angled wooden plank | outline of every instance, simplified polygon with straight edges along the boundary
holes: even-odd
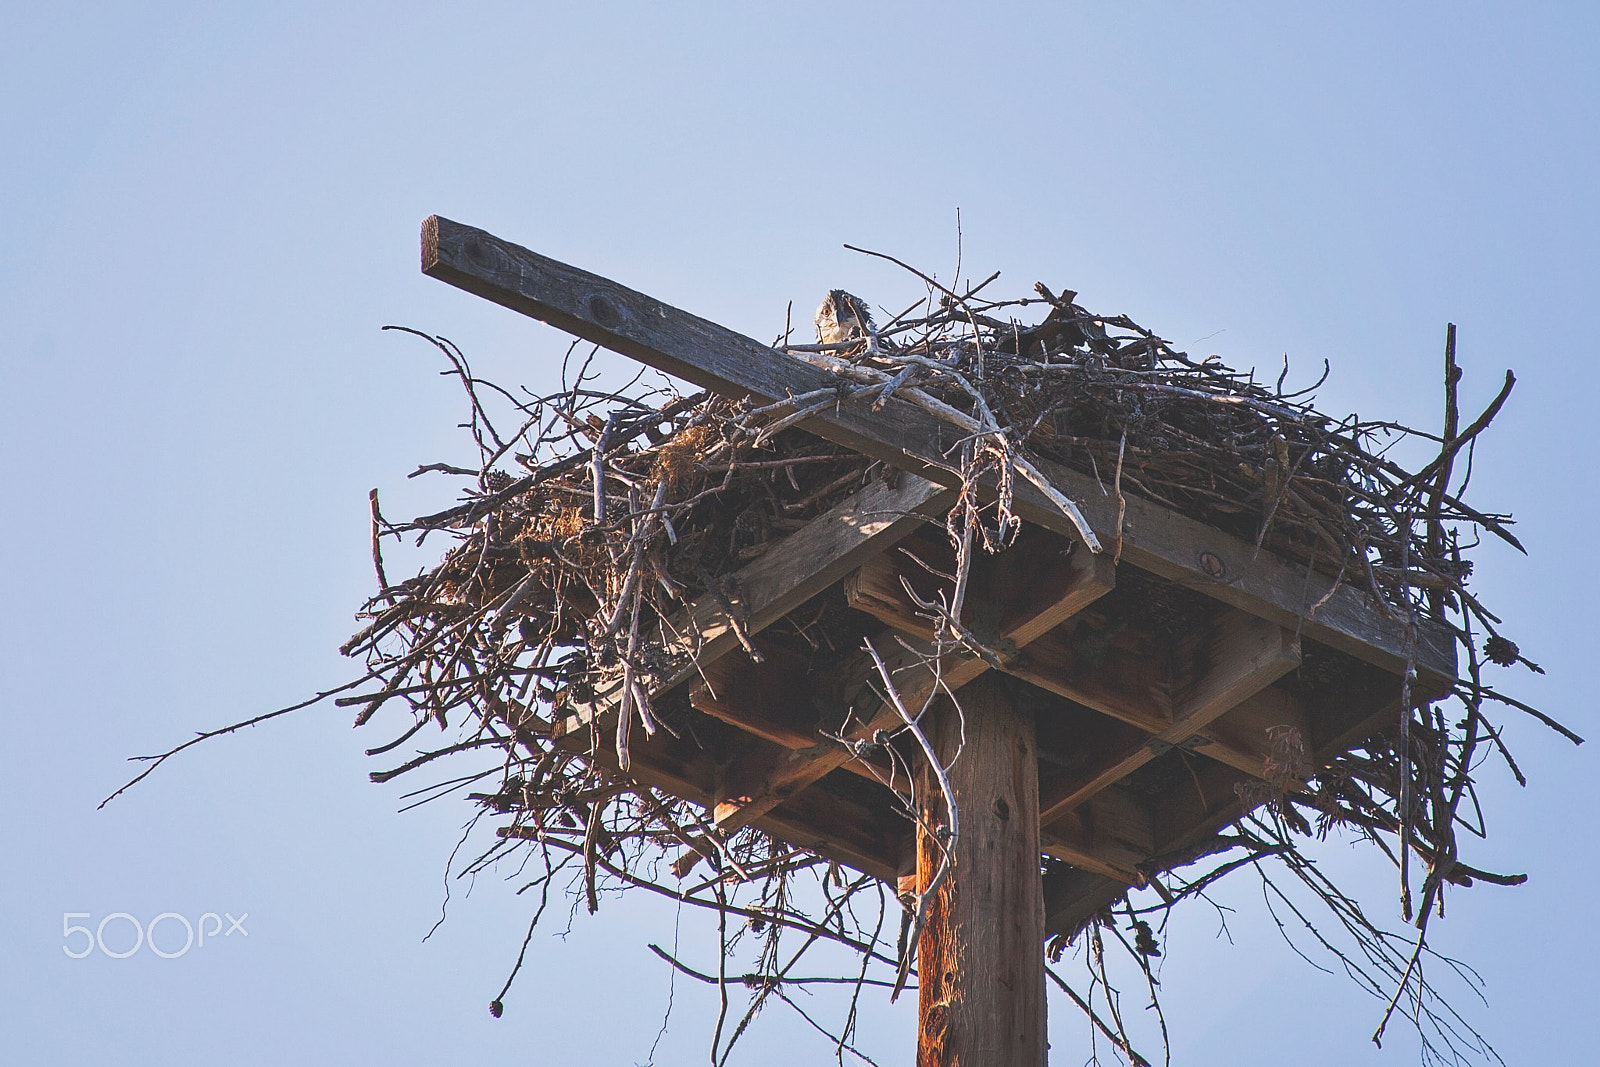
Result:
[[[689,740],[674,738],[662,731],[653,738],[636,729],[630,748],[630,769],[625,773],[619,770],[615,748],[604,744],[591,746],[581,737],[573,735],[553,737],[556,746],[583,758],[617,777],[628,777],[677,797],[708,807],[714,800],[715,768],[709,756]]]
[[[769,714],[761,706],[746,703],[750,696],[743,692],[732,693],[701,681],[690,688],[690,703],[696,710],[741,729],[770,742],[791,750],[810,748],[818,743],[814,725],[797,722],[787,706],[780,706],[775,714]]]
[[[1076,543],[1029,524],[1010,548],[996,555],[978,554],[972,563],[963,621],[980,638],[998,645],[1006,656],[1006,645],[1023,647],[1078,613],[1083,608],[1081,584],[1086,573],[1098,575],[1093,580],[1109,588],[1115,581],[1114,564],[1103,556],[1096,557]],[[932,616],[913,599],[906,586],[923,602],[948,601],[953,592],[954,553],[947,539],[914,538],[865,563],[845,580],[844,593],[850,606],[871,614],[900,632],[929,641],[935,636]]]
[[[1069,812],[1041,828],[1041,847],[1044,854],[1090,871],[1121,880],[1124,887],[1138,881],[1137,865],[1151,854],[1155,847],[1151,814],[1147,806],[1118,787],[1110,787],[1090,798],[1079,810]]]
[[[1046,936],[1075,936],[1100,911],[1109,905],[1128,889],[1128,884],[1120,879],[1064,862],[1049,865],[1043,877]]]
[[[890,480],[876,480],[797,531],[735,574],[730,590],[736,608],[745,614],[749,631],[756,634],[833,585],[862,562],[893,544],[930,518],[942,514],[955,501],[951,491],[913,475],[900,474]],[[723,609],[711,597],[699,599],[678,632],[692,635],[699,642],[695,657],[701,666],[738,645]],[[684,667],[678,676],[661,679],[661,688],[668,688],[687,677],[693,668]]]
[[[839,381],[830,374],[751,339],[601,277],[558,262],[474,228],[433,216],[422,224],[422,272],[706,388],[730,395],[774,399],[833,387]],[[1443,679],[1455,677],[1454,637],[1442,626],[1424,622],[1412,642],[1404,619],[1376,610],[1367,596],[1164,507],[1136,496],[1127,496],[1124,521],[1118,523],[1118,502],[1104,493],[1093,478],[1041,459],[1035,464],[1057,488],[1080,506],[1098,537],[1121,546],[1121,559],[1398,673],[1413,656],[1421,673]],[[880,413],[858,405],[837,405],[807,421],[807,430],[947,486],[958,480],[944,457],[966,432],[896,398]],[[1016,509],[1021,517],[1075,538],[1072,522],[1029,482],[1017,480]]]
[[[1268,687],[1244,700],[1208,726],[1193,739],[1195,751],[1258,778],[1267,776],[1266,762],[1273,752],[1273,737],[1280,729],[1292,729],[1305,739],[1311,736],[1308,713],[1302,701],[1278,687]]]
[[[918,596],[931,600],[935,589],[949,584],[936,579],[894,549],[865,563],[845,579],[843,587],[846,602],[850,607],[871,615],[900,633],[925,641],[935,639],[935,623],[933,617],[921,609],[907,594],[901,581],[910,581]]]
[[[787,749],[810,748],[818,743],[818,712],[804,685],[805,664],[797,654],[764,643],[759,645],[764,659],[760,664],[743,655],[728,655],[704,667],[700,679],[690,684],[689,697],[692,706],[702,712]]]
[[[1291,632],[1240,611],[1226,612],[1188,652],[1190,677],[1176,687],[1172,723],[1154,737],[1126,751],[1113,755],[1100,767],[1061,788],[1059,793],[1041,804],[1041,818],[1047,827],[1059,817],[1170,749],[1182,745],[1208,725],[1300,664],[1299,639]]]
[[[1148,734],[1160,734],[1173,723],[1164,646],[1153,635],[1131,630],[1107,637],[1097,634],[1080,635],[1063,626],[1031,642],[1006,668],[1007,672],[1040,688],[1141,729]]]
[[[764,659],[758,663],[743,655],[727,655],[707,667],[700,680],[690,683],[689,699],[694,708],[749,735],[745,744],[719,749],[717,759],[720,768],[716,804],[741,803],[740,797],[784,757],[785,751],[814,750],[818,745],[831,744],[827,727],[843,720],[846,716],[828,685],[818,685],[802,656],[757,638]],[[879,784],[891,781],[897,771],[886,755],[866,755],[844,763],[843,770]]]
[[[1020,544],[973,569],[963,620],[981,640],[992,642],[1003,661],[1015,658],[1021,649],[1074,616],[1115,587],[1115,564],[1103,554],[1096,555],[1053,538],[1053,543]],[[897,631],[919,640],[932,640],[934,628],[901,584],[906,580],[925,600],[946,583],[897,551],[870,560],[845,580],[846,603],[877,618]],[[946,561],[938,559],[929,562],[939,566]]]
[[[1044,642],[1029,656],[1026,646],[1076,611],[1053,617],[1048,609],[1071,570],[1021,545],[991,560],[1010,565],[1002,572],[994,565],[974,569],[968,615],[969,626],[993,604],[1002,605],[1008,616],[1000,631],[1023,651],[1013,658],[1009,671],[1053,692],[1140,727],[1144,734],[1116,747],[1119,754],[1096,772],[1068,783],[1056,782],[1047,787],[1043,810],[1058,814],[1177,743],[1259,776],[1269,744],[1266,727],[1246,717],[1252,709],[1275,716],[1280,702],[1256,698],[1244,690],[1271,683],[1249,675],[1215,670],[1195,675],[1211,686],[1236,684],[1238,691],[1179,693],[1175,707],[1165,704],[1171,684],[1154,682],[1148,668],[1166,663],[1165,653],[1146,654],[1136,667],[1126,652],[1115,653],[1123,669],[1078,671],[1067,665],[1082,658],[1070,631]],[[907,585],[925,602],[951,584],[934,572],[949,572],[953,566],[947,544],[914,538],[867,562],[844,581],[847,603],[876,617],[901,633],[930,641],[934,633],[931,619],[907,593]],[[1213,631],[1213,642],[1277,642],[1286,648],[1297,643],[1292,633],[1235,609]],[[1214,733],[1204,726],[1209,720],[1233,716],[1228,704],[1242,705],[1240,715]],[[1250,651],[1242,647],[1202,651],[1223,659],[1249,658]],[[1135,686],[1119,688],[1119,677],[1144,680]],[[1286,655],[1278,674],[1292,668],[1298,660]]]
[[[1131,878],[1122,878],[1106,869],[1107,863],[1059,874],[1046,882],[1047,930],[1053,934],[1074,934],[1089,918],[1156,869],[1187,864],[1194,853],[1251,810],[1232,787],[1243,777],[1220,763],[1196,759],[1194,768],[1199,781],[1198,789],[1169,798],[1159,809],[1151,811],[1151,851]],[[1366,737],[1392,727],[1400,712],[1399,679],[1371,670],[1352,680],[1346,689],[1300,706],[1312,765],[1319,768]],[[1261,720],[1283,717],[1281,708],[1260,713]],[[1082,848],[1081,837],[1072,842]],[[1071,863],[1070,855],[1059,857]]]
[[[793,797],[784,804],[771,809],[755,822],[755,826],[795,847],[807,850],[844,864],[893,885],[896,880],[903,838],[910,834],[912,826],[911,820],[895,820],[820,789],[814,789]]]

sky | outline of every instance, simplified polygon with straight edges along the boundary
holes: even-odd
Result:
[[[703,921],[631,895],[540,927],[501,1020],[485,1010],[516,956],[532,906],[505,875],[454,883],[443,926],[444,866],[469,811],[451,800],[402,813],[404,785],[370,785],[369,736],[341,709],[318,707],[188,751],[102,811],[96,805],[138,768],[126,760],[353,679],[357,667],[336,653],[372,587],[366,496],[376,486],[391,517],[438,509],[454,489],[406,475],[423,462],[470,460],[461,403],[429,345],[380,328],[395,323],[451,337],[491,380],[550,388],[567,343],[558,332],[420,275],[417,227],[431,213],[471,224],[766,340],[836,286],[898,310],[921,292],[905,273],[842,246],[883,250],[944,278],[1004,272],[997,286],[1071,288],[1090,309],[1132,315],[1191,353],[1276,371],[1285,353],[1307,382],[1330,360],[1323,410],[1436,426],[1444,323],[1457,323],[1465,405],[1476,413],[1513,367],[1518,388],[1477,452],[1470,496],[1484,509],[1514,512],[1528,556],[1485,543],[1473,587],[1546,674],[1495,681],[1592,737],[1595,478],[1590,323],[1600,232],[1600,9],[1575,3],[819,4],[10,4],[0,11],[0,192],[9,249],[0,262],[0,553],[9,570],[0,618],[0,1061],[22,1064],[235,1064],[486,1061],[660,1065],[705,1062],[716,998],[669,973],[646,945],[678,943],[689,960],[712,960]],[[1459,1005],[1510,1063],[1559,1062],[1598,1039],[1591,970],[1596,953],[1593,756],[1523,717],[1507,717],[1505,736],[1531,781],[1525,790],[1492,763],[1481,774],[1491,836],[1465,858],[1481,868],[1528,872],[1526,886],[1454,892],[1435,944],[1482,974],[1485,1001]],[[1372,1046],[1380,1004],[1285,947],[1248,877],[1173,922],[1161,973],[1175,1062],[1411,1063],[1419,1052],[1402,1027]],[[764,1012],[732,1062],[834,1062],[829,1045],[782,1005]],[[1358,851],[1331,844],[1322,861],[1361,888],[1374,914],[1399,926],[1392,876]],[[883,1064],[910,1062],[912,1008],[870,1000],[862,1046]],[[166,914],[156,943],[176,954],[185,921],[209,938],[182,955],[78,953],[85,923],[120,953],[140,925]],[[1089,1037],[1068,1003],[1051,1001],[1053,1063],[1086,1062]]]

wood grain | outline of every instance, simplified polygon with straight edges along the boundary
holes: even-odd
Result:
[[[1043,1066],[1046,1061],[1046,1016],[1043,962],[1044,910],[1040,865],[1037,764],[1032,717],[1010,699],[1000,678],[985,678],[967,687],[962,696],[962,716],[948,703],[936,709],[932,740],[948,771],[960,824],[953,871],[937,889],[918,943],[919,1020],[918,1067]],[[918,792],[924,826],[947,826],[947,810],[935,777],[924,767]],[[926,891],[942,858],[942,845],[919,832],[918,889]]]

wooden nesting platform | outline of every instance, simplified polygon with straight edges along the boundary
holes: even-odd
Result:
[[[1041,459],[1036,463],[1059,490],[1079,504],[1106,550],[1093,555],[1042,492],[1018,479],[1014,508],[1027,524],[1011,550],[976,562],[963,621],[999,656],[946,655],[936,675],[927,663],[931,626],[906,589],[931,597],[951,567],[951,550],[938,520],[954,501],[957,477],[942,457],[964,431],[895,399],[880,413],[845,404],[803,424],[807,430],[892,465],[894,476],[874,482],[725,579],[762,661],[744,651],[722,605],[706,597],[674,621],[682,640],[658,674],[652,696],[661,716],[688,726],[678,736],[633,734],[630,774],[638,780],[705,806],[724,831],[749,826],[893,883],[915,871],[915,833],[889,791],[898,766],[881,746],[856,755],[838,739],[868,743],[901,721],[880,696],[866,638],[889,660],[905,702],[915,708],[940,684],[955,690],[997,672],[1012,703],[1029,711],[1035,724],[1040,850],[1054,859],[1044,883],[1046,931],[1069,932],[1146,875],[1192,859],[1247,809],[1235,785],[1266,777],[1280,727],[1295,730],[1318,766],[1398,721],[1403,672],[1414,662],[1419,696],[1443,693],[1456,674],[1451,634],[1426,624],[1415,634],[1356,591],[1148,500],[1129,497],[1120,527],[1117,504],[1094,479]],[[833,376],[723,327],[477,230],[435,217],[423,224],[423,272],[705,388],[766,401],[829,387]],[[567,706],[554,728],[561,744],[614,762],[606,728],[615,694],[599,691]]]

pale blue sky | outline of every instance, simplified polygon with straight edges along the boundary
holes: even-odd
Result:
[[[541,5],[11,5],[0,17],[0,201],[8,226],[0,273],[0,544],[9,572],[0,627],[0,807],[0,1058],[9,1063],[645,1063],[667,1001],[666,970],[643,946],[672,936],[672,909],[625,897],[561,938],[540,932],[501,1021],[485,1011],[514,956],[528,910],[503,881],[483,878],[431,941],[444,859],[467,812],[451,802],[397,816],[399,790],[367,784],[369,736],[328,708],[191,751],[103,812],[93,806],[129,772],[122,760],[349,678],[336,650],[371,584],[365,496],[378,485],[393,516],[433,508],[444,488],[404,479],[418,463],[466,456],[457,400],[428,347],[378,328],[397,322],[454,338],[489,378],[548,386],[561,336],[418,274],[417,227],[430,212],[479,226],[765,339],[835,285],[889,306],[917,295],[905,277],[840,245],[876,247],[948,277],[960,208],[968,272],[1076,289],[1089,308],[1132,315],[1193,352],[1275,369],[1285,351],[1305,373],[1333,361],[1324,408],[1434,425],[1444,322],[1459,323],[1468,405],[1486,402],[1509,365],[1521,383],[1479,454],[1472,493],[1482,507],[1516,512],[1530,559],[1485,545],[1475,586],[1548,677],[1507,676],[1513,690],[1593,736],[1595,449],[1590,336],[1600,225],[1600,14],[1575,4],[1077,4]],[[1471,1015],[1510,1063],[1569,1060],[1594,1043],[1593,756],[1517,717],[1506,733],[1533,782],[1522,791],[1496,766],[1483,773],[1493,835],[1468,861],[1531,874],[1528,886],[1456,892],[1437,941],[1484,973],[1489,1003]],[[1381,1054],[1368,1041],[1379,1006],[1293,957],[1268,928],[1246,876],[1234,891],[1231,949],[1202,905],[1170,939],[1163,978],[1178,1062],[1412,1063],[1416,1044],[1400,1031]],[[61,914],[249,912],[248,931],[173,960],[63,956]],[[828,1050],[782,1007],[762,1017],[742,1062],[827,1062]],[[712,1001],[682,983],[657,1064],[703,1062]],[[867,1048],[885,1064],[909,1061],[911,1015],[875,1001]],[[1354,854],[1329,856],[1393,920],[1391,877]],[[1084,1034],[1069,1006],[1052,1001],[1054,1063],[1081,1063]],[[704,928],[684,921],[686,955],[709,960]]]

